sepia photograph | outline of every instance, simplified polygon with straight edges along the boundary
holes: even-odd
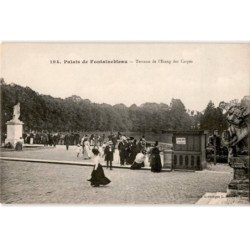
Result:
[[[0,153],[1,169],[1,204],[59,204],[114,205],[233,205],[242,206],[249,205],[249,170],[250,58],[250,43],[171,43],[101,42],[97,43],[65,42],[5,42],[0,45],[0,91],[1,149]]]

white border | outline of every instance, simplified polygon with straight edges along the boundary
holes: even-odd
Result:
[[[59,206],[0,206],[0,225],[1,249],[97,249],[211,249],[243,249],[248,245],[249,207],[234,208],[230,207],[186,207],[182,206],[146,207],[119,207]],[[0,28],[0,41],[162,41],[189,41],[250,42],[249,26],[250,20],[248,0],[226,1],[211,0],[207,1],[190,0],[186,1],[177,0],[173,1],[137,1],[133,0],[121,1],[114,0],[98,1],[94,0],[88,1],[33,1],[29,0],[17,1],[1,1]]]
[[[0,30],[0,40],[15,41],[15,40],[28,41],[104,41],[181,41],[236,41],[247,42],[250,40],[249,23],[250,19],[249,14],[249,0],[211,0],[207,1],[191,0],[176,0],[172,1],[164,0],[147,0],[143,1],[129,0],[124,1],[114,0],[82,0],[54,1],[46,0],[42,1],[22,0],[24,1],[12,0],[1,1]]]

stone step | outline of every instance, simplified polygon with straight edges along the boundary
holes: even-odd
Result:
[[[225,204],[226,198],[226,193],[221,192],[218,192],[214,193],[205,193],[196,203],[196,204],[201,205],[218,205]]]
[[[195,203],[198,205],[208,205],[214,195],[214,193],[206,193]]]
[[[68,161],[52,160],[36,159],[28,158],[10,157],[6,157],[0,156],[0,160],[11,161],[27,162],[40,163],[58,164],[71,165],[84,166],[93,167],[93,163],[91,162],[82,162]],[[113,165],[112,167],[114,168],[121,169],[130,169],[130,165],[121,166],[117,165]],[[142,168],[139,170],[143,170],[150,171],[151,169],[152,168],[146,166]],[[162,168],[162,172],[171,172],[171,170]],[[102,166],[105,168],[105,165]]]
[[[217,193],[205,193],[202,197],[202,198],[197,201],[196,204],[199,205],[248,205],[248,206],[250,205],[249,198],[245,197],[227,197],[227,193],[219,192],[215,192]]]
[[[226,193],[219,192],[215,192],[217,193],[214,193],[214,198],[213,198],[209,201],[208,205],[221,205],[226,203],[226,198],[227,200]]]

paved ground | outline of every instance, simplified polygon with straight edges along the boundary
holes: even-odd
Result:
[[[36,159],[44,159],[66,161],[74,161],[79,162],[92,163],[92,160],[87,160],[83,159],[82,154],[81,154],[79,158],[76,157],[77,153],[76,152],[76,146],[70,146],[68,151],[67,149],[66,151],[66,147],[61,145],[59,145],[54,148],[55,147],[47,147],[45,148],[41,147],[40,149],[36,148],[33,148],[25,149],[22,151],[3,151],[1,152],[1,156],[10,157],[29,158]],[[118,150],[116,149],[115,151],[113,164],[116,165],[120,165],[119,156]],[[144,165],[149,166],[149,162],[147,157]],[[104,164],[104,158],[102,158],[103,162]]]
[[[0,155],[6,157],[27,158],[47,160],[69,161],[73,161],[83,163],[92,163],[92,160],[84,160],[81,154],[79,158],[76,157],[76,146],[70,146],[68,151],[67,151],[65,146],[63,145],[57,145],[55,148],[53,147],[27,148],[22,151],[7,150],[3,149],[0,153]],[[206,170],[215,171],[232,172],[232,169],[226,164],[219,164],[215,165],[213,163],[208,165]],[[118,149],[115,150],[113,165],[120,165]],[[145,166],[149,167],[148,155],[147,157],[146,155]],[[102,158],[102,162],[105,166],[104,158]],[[161,155],[161,159],[163,163],[163,155]]]
[[[225,165],[212,166],[207,170],[195,172],[172,172],[152,173],[149,171],[134,171],[127,169],[123,169],[105,170],[106,175],[112,181],[107,187],[92,188],[87,180],[90,176],[92,167],[82,166],[76,166],[36,163],[1,161],[2,180],[2,202],[7,203],[70,203],[93,204],[189,204],[196,203],[206,192],[226,192],[227,186],[232,178],[232,172],[230,168]],[[64,147],[58,147],[55,149],[40,149],[26,150],[19,152],[2,152],[2,156],[45,159],[84,161],[81,159],[77,159],[75,151],[72,146],[68,152]]]
[[[247,197],[227,197],[227,193],[225,192],[218,192],[214,193],[206,193],[201,199],[200,198],[196,204],[201,205],[240,205],[248,205],[249,207],[249,198]]]

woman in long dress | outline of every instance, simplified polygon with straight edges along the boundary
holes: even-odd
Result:
[[[94,148],[92,151],[92,152],[94,156],[94,168],[91,174],[91,178],[87,181],[90,181],[91,182],[91,186],[96,187],[100,186],[101,185],[106,185],[110,183],[111,181],[105,176],[104,171],[101,164],[100,163],[100,153],[98,149]]]
[[[158,141],[156,141],[154,147],[151,152],[150,161],[150,165],[152,173],[153,172],[161,172],[162,166],[160,155],[160,151],[158,147]]]
[[[84,144],[83,151],[83,158],[86,159],[90,159],[91,157],[91,150],[89,142],[87,138],[85,138],[84,141],[83,146]]]
[[[137,143],[136,139],[134,139],[130,147],[130,153],[128,158],[127,161],[128,164],[133,164],[134,160],[135,160],[136,156],[140,151],[138,151]]]

